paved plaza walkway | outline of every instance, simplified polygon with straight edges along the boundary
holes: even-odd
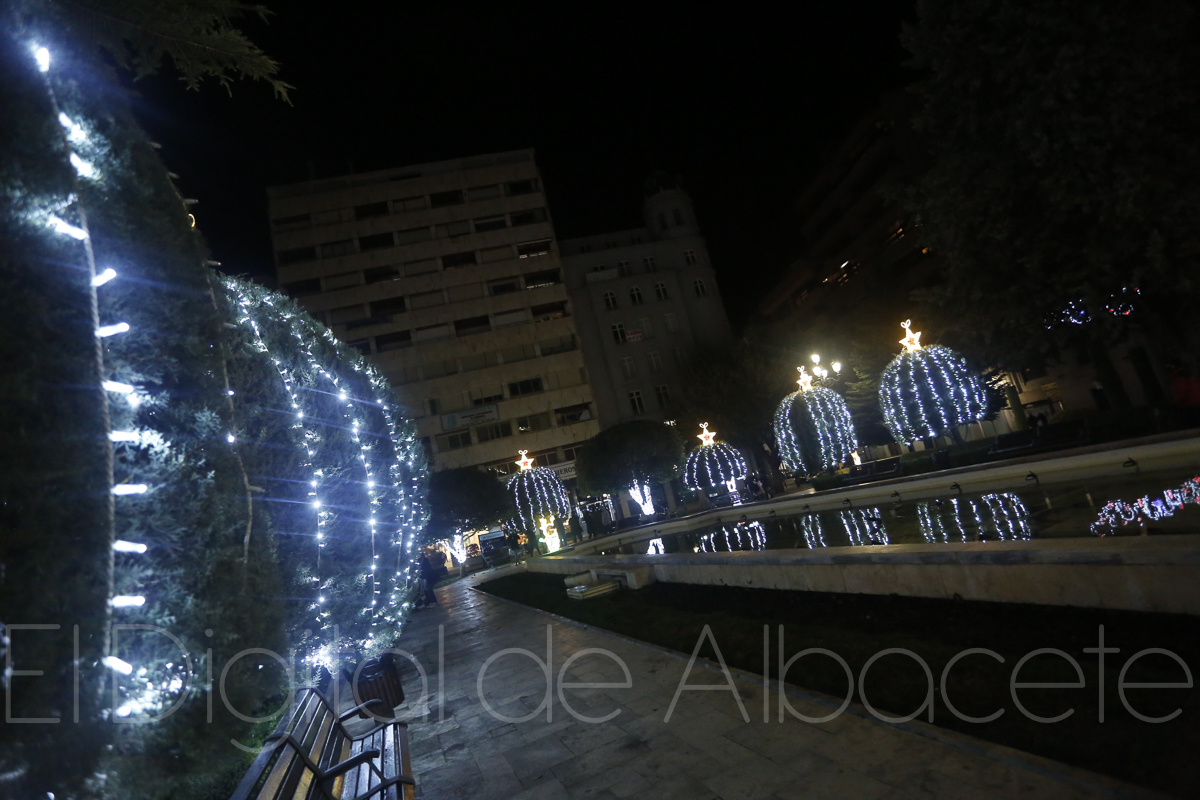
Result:
[[[1023,798],[1052,800],[1148,795],[1107,778],[922,725],[893,726],[850,711],[825,724],[809,724],[794,718],[778,723],[776,692],[769,692],[771,723],[764,723],[762,679],[734,676],[750,722],[746,722],[731,691],[683,691],[665,722],[688,658],[592,628],[588,628],[471,589],[480,575],[439,589],[440,608],[419,611],[397,645],[413,653],[428,676],[428,702],[420,704],[420,681],[406,665],[413,767],[422,800],[616,798],[756,800],[814,798]],[[559,672],[573,655],[589,648],[605,649],[627,664],[633,684],[628,688],[559,688]],[[582,654],[568,668],[565,682],[626,683],[620,664],[604,654]],[[798,692],[788,698],[795,710],[814,718],[832,713],[827,699]],[[553,690],[548,712],[545,668],[526,655],[498,652],[519,647],[546,660],[548,625],[551,635]],[[687,682],[726,685],[720,672],[697,663]],[[481,667],[491,660],[480,682]]]

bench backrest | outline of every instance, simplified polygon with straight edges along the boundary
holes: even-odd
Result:
[[[230,800],[280,800],[286,798],[327,796],[325,791],[313,785],[316,775],[314,767],[320,771],[349,757],[352,743],[331,703],[314,687],[303,687],[297,690],[297,697],[292,707],[279,724],[233,794]],[[337,798],[340,793],[340,786],[330,787],[329,797]]]

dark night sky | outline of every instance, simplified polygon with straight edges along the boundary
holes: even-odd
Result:
[[[138,82],[140,116],[186,194],[201,201],[194,211],[218,261],[231,273],[270,274],[271,266],[265,187],[307,178],[310,160],[319,177],[407,164],[534,146],[544,177],[557,231],[564,238],[640,225],[641,183],[656,168],[680,174],[692,193],[733,323],[740,324],[798,250],[792,202],[829,147],[885,92],[912,82],[898,38],[902,22],[914,18],[913,0],[796,4],[786,19],[751,4],[676,6],[539,6],[400,3],[387,5],[296,1],[268,3],[279,9],[268,25],[245,21],[252,39],[282,64],[281,78],[295,86],[292,107],[273,99],[266,83],[236,83],[231,97],[211,81],[199,92],[187,92],[170,74]]]

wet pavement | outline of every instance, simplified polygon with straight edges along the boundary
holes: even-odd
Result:
[[[689,685],[709,684],[723,690],[677,690],[688,668],[688,657],[557,618],[471,589],[474,583],[497,576],[499,571],[455,582],[439,590],[439,607],[416,612],[397,645],[413,654],[427,675],[428,694],[422,703],[420,678],[411,664],[405,664],[405,687],[413,770],[422,800],[474,799],[669,798],[740,800],[811,798],[1043,798],[1057,800],[1102,796],[1154,796],[1114,780],[920,723],[894,725],[874,720],[856,705],[828,722],[813,724],[788,715],[779,723],[778,693],[768,692],[770,722],[765,722],[762,678],[734,674],[744,714],[720,671],[697,661],[686,679]],[[787,696],[797,713],[815,718],[832,714],[841,701],[797,690]],[[569,686],[587,682],[611,685],[605,688]]]

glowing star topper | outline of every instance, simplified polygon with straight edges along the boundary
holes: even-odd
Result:
[[[901,324],[906,331],[906,337],[899,342],[905,347],[905,352],[915,352],[922,349],[920,341],[921,332],[915,332],[911,331],[911,320],[907,320]]]
[[[812,381],[813,383],[814,376],[808,374],[804,366],[797,367],[800,377],[797,382],[801,392],[811,392],[813,388]]]
[[[706,421],[705,423],[701,423],[702,433],[697,436],[701,441],[701,446],[709,446],[714,443],[715,433],[708,430],[708,424]]]
[[[525,471],[530,470],[534,462],[533,459],[527,457],[528,450],[522,450],[518,452],[522,457],[521,459],[515,462],[521,471]]]

